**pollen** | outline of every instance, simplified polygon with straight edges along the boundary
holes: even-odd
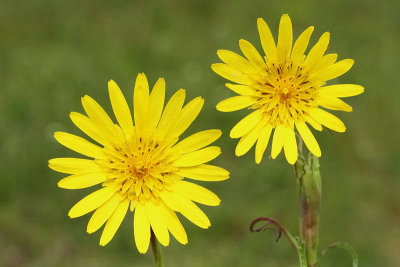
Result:
[[[178,169],[169,165],[168,158],[171,152],[170,147],[167,147],[160,141],[151,140],[145,137],[140,137],[135,133],[121,145],[117,146],[112,149],[108,148],[104,148],[104,154],[108,156],[106,160],[97,160],[98,163],[108,175],[109,179],[106,185],[114,185],[120,194],[131,201],[143,203],[146,201],[153,201],[156,205],[159,200],[159,193],[165,191],[171,191],[172,186],[175,182],[180,180],[171,174]]]

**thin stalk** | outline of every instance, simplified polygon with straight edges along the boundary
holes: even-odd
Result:
[[[154,259],[154,266],[157,267],[164,267],[164,260],[162,252],[161,245],[158,241],[153,232],[151,232],[151,243]]]
[[[299,188],[299,199],[300,233],[301,240],[304,244],[305,251],[308,267],[314,267],[317,265],[318,257],[319,223],[319,218],[321,195],[321,182],[318,158],[310,154],[307,162],[302,154],[302,142],[299,142],[299,158],[295,165],[295,172],[297,179]]]

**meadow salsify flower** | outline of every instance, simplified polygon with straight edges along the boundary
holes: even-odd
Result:
[[[104,246],[113,238],[128,211],[134,212],[133,222],[134,238],[138,251],[145,254],[148,249],[151,231],[162,245],[167,246],[170,240],[169,231],[182,245],[188,242],[187,235],[176,213],[180,213],[194,224],[202,228],[207,228],[211,225],[208,217],[194,202],[210,206],[217,206],[221,203],[217,195],[205,188],[185,179],[205,181],[221,181],[229,178],[229,171],[207,163],[219,156],[221,152],[218,146],[208,146],[220,137],[222,131],[215,129],[200,131],[181,140],[180,137],[196,118],[203,106],[204,101],[200,96],[184,105],[186,90],[180,89],[171,97],[164,109],[165,91],[165,82],[163,78],[158,79],[151,92],[145,74],[138,74],[135,85],[133,101],[134,105],[133,116],[122,92],[114,81],[109,81],[108,88],[112,108],[118,124],[115,124],[101,106],[91,96],[83,96],[82,101],[83,107],[87,115],[75,112],[70,113],[70,118],[76,126],[97,143],[90,142],[83,138],[66,132],[56,132],[53,137],[64,146],[89,158],[57,158],[49,160],[49,167],[57,172],[71,174],[57,183],[59,187],[67,189],[78,189],[97,186],[96,190],[75,204],[67,214],[72,218],[79,217],[94,211],[87,225],[87,233],[93,233],[105,225],[100,240],[100,245]]]
[[[255,163],[260,163],[272,135],[271,158],[276,158],[283,149],[287,160],[290,164],[294,164],[298,157],[298,152],[295,132],[298,132],[310,152],[319,157],[321,153],[319,145],[307,124],[320,131],[325,127],[338,132],[344,132],[346,128],[343,122],[325,109],[337,110],[350,112],[353,108],[339,98],[361,94],[364,90],[363,86],[351,84],[326,85],[327,81],[331,80],[347,72],[355,64],[352,59],[337,60],[338,55],[334,53],[325,54],[329,44],[330,34],[325,32],[307,54],[305,54],[314,26],[307,28],[293,44],[292,24],[288,14],[283,14],[280,21],[278,39],[276,43],[266,22],[261,18],[257,19],[257,24],[262,47],[265,53],[264,58],[251,43],[243,39],[238,42],[244,57],[227,50],[220,50],[216,53],[224,63],[217,63],[212,65],[213,71],[236,84],[226,83],[227,87],[239,95],[223,100],[217,104],[217,110],[224,112],[229,112],[247,108],[253,111],[234,126],[230,133],[230,138],[240,138],[234,154],[238,156],[245,155],[255,144]]]

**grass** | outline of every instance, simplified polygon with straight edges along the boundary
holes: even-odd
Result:
[[[153,84],[158,76],[166,78],[169,95],[181,87],[186,88],[190,99],[200,95],[206,99],[206,104],[195,125],[188,130],[192,133],[200,129],[221,128],[225,134],[218,143],[224,152],[216,162],[230,170],[233,176],[229,181],[212,184],[211,188],[221,196],[223,202],[219,208],[204,208],[214,224],[208,231],[202,230],[184,221],[190,240],[186,247],[174,242],[164,250],[167,266],[296,266],[297,257],[284,238],[275,244],[272,233],[249,233],[248,227],[251,220],[259,216],[273,216],[295,232],[297,228],[297,199],[293,174],[282,155],[275,161],[266,159],[257,167],[251,154],[238,158],[232,156],[236,142],[226,135],[234,123],[243,116],[243,112],[224,114],[215,111],[215,103],[233,94],[223,86],[225,81],[210,71],[210,64],[218,61],[215,51],[221,48],[238,51],[238,40],[245,37],[259,47],[255,19],[263,16],[276,34],[280,15],[287,12],[292,16],[296,36],[309,25],[317,26],[313,41],[325,31],[331,31],[332,39],[329,51],[338,52],[340,58],[354,58],[356,63],[352,70],[337,82],[363,84],[367,93],[350,100],[355,112],[340,115],[349,128],[345,134],[316,133],[323,150],[322,166],[323,192],[321,222],[321,247],[338,240],[351,242],[359,254],[361,266],[399,266],[400,228],[400,202],[398,197],[400,185],[398,128],[400,130],[399,90],[396,80],[400,66],[398,51],[400,44],[400,23],[397,17],[400,3],[388,0],[378,4],[374,1],[251,1],[150,1],[27,1],[16,0],[0,2],[0,89],[0,156],[0,266],[152,266],[151,255],[140,256],[133,245],[131,218],[127,218],[113,241],[105,248],[98,246],[99,232],[90,236],[84,232],[88,216],[73,220],[67,218],[68,209],[87,192],[59,190],[56,184],[61,175],[48,170],[46,161],[52,157],[74,155],[54,142],[52,135],[55,130],[77,132],[68,118],[69,111],[81,111],[80,96],[91,95],[110,110],[106,89],[107,81],[114,78],[130,100],[134,79],[138,72],[145,72]],[[350,266],[350,257],[341,250],[333,250],[325,259],[324,266]]]

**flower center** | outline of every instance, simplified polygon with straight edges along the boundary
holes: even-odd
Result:
[[[160,192],[164,190],[171,191],[171,184],[175,183],[179,178],[171,174],[175,171],[174,167],[169,166],[168,156],[170,156],[171,146],[167,146],[161,142],[156,141],[143,138],[134,138],[126,139],[125,144],[109,148],[103,148],[107,156],[107,160],[99,160],[99,165],[103,167],[108,174],[108,180],[102,185],[107,186],[116,186],[117,190],[122,195],[130,200],[142,203],[149,200],[158,201]]]
[[[269,61],[267,65],[265,72],[253,87],[260,93],[259,101],[251,108],[260,109],[271,126],[284,125],[288,127],[292,127],[294,121],[303,120],[309,108],[317,106],[315,99],[318,93],[318,88],[325,83],[314,79],[305,71],[301,65],[291,61],[283,63],[279,63],[275,61]]]

